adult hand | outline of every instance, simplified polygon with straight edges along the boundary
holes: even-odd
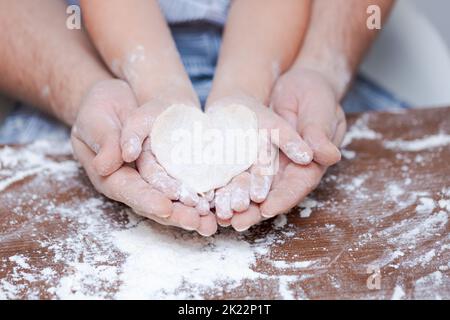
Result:
[[[274,111],[291,125],[307,143],[314,153],[314,161],[306,166],[302,166],[281,155],[279,169],[266,200],[258,208],[254,208],[246,215],[234,215],[230,223],[238,230],[245,230],[265,219],[287,212],[295,206],[311,192],[316,188],[328,167],[338,162],[341,156],[338,147],[341,143],[346,131],[346,122],[344,113],[339,102],[338,96],[332,86],[323,75],[316,71],[298,68],[290,71],[282,76],[277,82],[271,98],[271,103]]]
[[[301,166],[307,165],[312,161],[313,153],[310,147],[306,144],[295,130],[282,118],[253,98],[245,96],[240,96],[236,97],[228,97],[212,103],[208,108],[225,108],[231,104],[240,104],[246,106],[254,112],[258,120],[259,137],[258,160],[249,170],[236,177],[226,186],[217,190],[215,197],[215,205],[217,218],[220,225],[225,226],[230,224],[234,213],[244,217],[255,210],[256,204],[263,202],[266,198],[269,192],[273,179],[274,173],[269,171],[272,169],[273,161],[277,158],[278,152],[278,148],[295,163]]]
[[[193,208],[189,208],[180,203],[173,204],[170,199],[147,183],[133,166],[125,164],[122,159],[121,140],[121,132],[125,121],[138,107],[133,93],[128,84],[120,80],[107,80],[98,83],[89,91],[85,97],[72,130],[71,140],[75,156],[80,162],[94,186],[99,192],[112,199],[130,206],[136,212],[141,215],[163,224],[176,226],[191,230],[195,230],[203,235],[209,235],[214,233],[217,227],[213,216],[200,217]]]

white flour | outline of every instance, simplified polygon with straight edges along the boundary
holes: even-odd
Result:
[[[355,140],[360,140],[362,139],[367,140],[375,140],[381,137],[380,134],[372,130],[367,126],[367,122],[368,116],[366,115],[358,119],[349,129],[341,145],[343,148],[348,146]]]
[[[11,201],[17,202],[16,212],[17,220],[10,220],[13,226],[23,217],[30,220],[21,231],[29,236],[39,238],[39,223],[59,221],[70,231],[35,241],[42,252],[48,252],[49,265],[41,269],[26,253],[0,258],[0,270],[7,265],[14,264],[13,272],[0,280],[0,299],[12,299],[24,295],[30,299],[37,298],[44,291],[51,297],[63,299],[91,299],[114,298],[132,299],[155,298],[199,298],[220,285],[231,289],[242,282],[271,276],[255,269],[257,258],[264,259],[273,244],[279,242],[276,232],[252,244],[235,232],[224,232],[212,238],[206,238],[187,232],[161,226],[143,219],[124,209],[118,215],[129,221],[125,224],[114,221],[105,213],[105,209],[114,205],[97,196],[85,199],[75,199],[58,204],[51,199],[42,199],[38,196],[12,193],[2,194],[7,199],[12,195]],[[19,151],[8,147],[0,150],[1,167],[0,176],[10,176],[1,181],[0,195],[25,177],[31,179],[28,183],[31,189],[39,188],[44,190],[50,181],[58,183],[58,187],[65,189],[70,193],[71,187],[79,187],[72,177],[80,171],[77,163],[72,160],[55,161],[50,157],[45,156],[45,152],[54,147],[61,152],[52,151],[52,157],[66,154],[68,145],[57,146],[39,142]],[[287,217],[281,216],[276,220],[274,229],[288,227]],[[0,233],[0,241],[20,236],[20,232]],[[34,203],[31,211],[21,210],[21,204]],[[59,271],[51,266],[61,264],[66,266],[62,276]],[[42,284],[39,291],[31,291],[27,288],[38,283]],[[291,296],[285,287],[279,297]],[[39,215],[41,208],[45,209],[46,215]]]
[[[128,299],[161,298],[201,298],[201,290],[212,288],[221,282],[229,284],[239,284],[242,279],[253,279],[263,276],[250,268],[256,261],[255,251],[247,242],[222,235],[209,239],[198,236],[186,236],[185,240],[169,230],[156,230],[150,223],[142,222],[136,227],[125,231],[118,231],[113,234],[113,243],[123,252],[127,253],[128,257],[123,267],[123,272],[120,278],[123,283],[116,297]],[[179,289],[185,282],[186,288],[182,290]]]
[[[315,200],[308,197],[304,199],[298,206],[301,210],[300,211],[300,217],[303,218],[309,218],[312,213],[313,209],[319,207],[319,203]]]
[[[394,288],[394,292],[392,296],[391,300],[400,300],[404,298],[405,297],[405,293],[402,287],[398,285]]]
[[[444,134],[442,133],[415,140],[407,141],[403,140],[387,141],[384,142],[384,146],[389,149],[398,150],[398,151],[415,152],[433,149],[433,148],[442,147],[450,144],[450,135]]]

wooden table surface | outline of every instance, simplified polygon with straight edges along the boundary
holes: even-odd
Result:
[[[336,166],[330,169],[317,190],[287,215],[264,223],[242,234],[222,229],[216,237],[206,239],[190,233],[157,225],[136,216],[123,206],[105,199],[94,191],[83,172],[71,157],[68,143],[43,141],[25,146],[0,146],[0,299],[34,298],[253,298],[276,299],[450,299],[450,240],[448,219],[450,211],[450,108],[440,108],[349,116],[349,132],[344,143],[343,160]]]

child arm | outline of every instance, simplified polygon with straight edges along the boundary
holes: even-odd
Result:
[[[167,24],[156,0],[132,0],[128,1],[118,0],[82,0],[81,2],[87,30],[105,62],[116,76],[128,82],[133,89],[141,105],[153,99],[168,100],[178,100],[166,102],[184,102],[189,101],[194,104],[198,104],[196,96],[179,56]]]

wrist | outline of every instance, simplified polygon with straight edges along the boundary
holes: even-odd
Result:
[[[158,50],[151,51],[140,45],[122,55],[123,57],[120,59],[110,61],[111,70],[115,75],[128,83],[132,89],[140,106],[152,100],[158,100],[169,103],[184,103],[191,102],[194,104],[199,104],[195,91],[181,61],[178,53],[175,49],[162,51]]]
[[[217,68],[212,87],[211,92],[208,98],[208,103],[230,96],[246,96],[256,100],[264,105],[268,105],[273,86],[281,73],[285,68],[275,61],[271,60],[266,57],[262,57],[251,60],[238,59],[234,60],[227,59],[220,62]]]
[[[322,50],[324,53],[313,54],[315,53],[301,53],[294,64],[291,69],[294,73],[297,70],[308,70],[317,72],[327,81],[340,99],[344,96],[347,89],[350,84],[352,77],[352,71],[346,58],[343,54],[337,53],[332,53],[328,50]]]
[[[82,75],[78,78],[72,78],[68,79],[62,83],[60,79],[51,80],[47,92],[42,92],[43,95],[46,95],[47,103],[50,107],[53,114],[65,123],[69,125],[73,125],[79,112],[83,99],[91,89],[93,87],[100,82],[115,79],[105,70],[99,69],[96,71],[90,70],[92,71],[86,73],[78,72],[75,74]]]
[[[132,87],[136,95],[139,105],[142,105],[153,100],[160,100],[164,105],[181,104],[186,104],[196,106],[201,106],[196,93],[189,80],[190,79],[182,80],[177,77],[172,78],[167,78],[163,81],[151,83],[144,87]]]
[[[207,101],[207,106],[211,105],[218,101],[232,97],[238,97],[236,98],[247,97],[253,99],[264,105],[268,105],[272,88],[274,81],[270,79],[258,79],[260,80],[246,78],[243,82],[237,79],[234,81],[215,81],[212,88]]]

